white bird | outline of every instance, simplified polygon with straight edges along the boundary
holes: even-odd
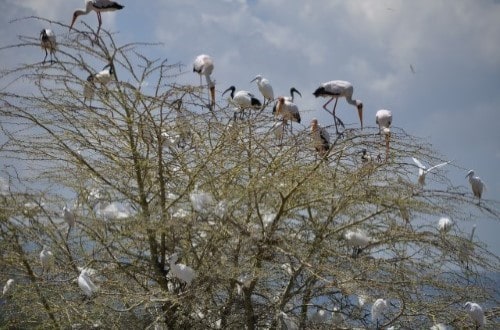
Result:
[[[379,321],[384,315],[384,313],[388,307],[387,301],[383,299],[379,298],[373,304],[371,310],[371,318],[373,323],[375,323],[378,329]]]
[[[448,330],[448,328],[445,324],[441,323],[437,323],[439,324],[435,324],[429,329],[432,330]]]
[[[241,90],[235,93],[235,86],[231,86],[221,94],[223,95],[229,91],[231,91],[230,98],[231,96],[231,102],[238,107],[237,111],[238,111],[242,114],[245,109],[252,108],[256,108],[261,107],[261,103],[254,95],[247,91]],[[235,120],[236,118],[236,111],[235,113]]]
[[[344,235],[344,237],[348,246],[353,247],[353,257],[355,257],[359,255],[366,246],[370,244],[372,240],[364,231],[357,229],[356,231],[348,230]]]
[[[433,166],[429,168],[426,168],[419,160],[414,157],[412,157],[412,159],[419,169],[418,180],[419,185],[422,187],[425,185],[425,179],[427,174],[434,169],[444,166],[450,163],[450,161],[441,163]]]
[[[479,176],[475,176],[475,174],[474,170],[470,170],[466,176],[466,178],[468,177],[469,178],[469,182],[471,186],[473,193],[475,197],[478,197],[479,201],[478,203],[479,205],[482,197],[483,191],[485,189],[485,185]]]
[[[328,316],[325,310],[321,309],[317,309],[310,317],[310,322],[316,325],[317,325],[326,323],[328,319]]]
[[[195,277],[195,271],[190,267],[184,264],[180,263],[176,264],[176,263],[178,259],[178,254],[174,252],[169,258],[170,273],[175,277],[181,281],[185,283],[185,285],[189,286],[191,284]]]
[[[86,0],[85,3],[86,4],[85,9],[78,9],[74,11],[72,21],[69,30],[71,30],[78,16],[82,15],[86,15],[92,11],[96,12],[98,20],[98,28],[96,34],[96,41],[102,24],[101,12],[106,12],[120,10],[125,7],[116,2],[108,0]]]
[[[211,80],[211,75],[214,69],[214,62],[211,56],[205,54],[201,54],[196,57],[193,64],[193,72],[199,73],[200,79],[200,85],[202,84],[201,82],[202,76],[205,76],[206,81],[209,89],[211,102],[210,104],[210,108],[213,109],[215,102],[215,82]]]
[[[71,229],[74,225],[75,223],[75,216],[71,209],[66,206],[64,206],[63,209],[63,217],[65,221],[68,225],[68,231],[66,236],[66,240],[67,240]]]
[[[98,291],[98,287],[93,283],[90,277],[91,274],[87,268],[82,268],[80,274],[78,278],[78,284],[80,288],[88,298],[92,297],[92,295]]]
[[[53,254],[46,245],[44,245],[42,250],[39,255],[41,264],[42,266],[42,273],[44,273],[48,272],[52,269],[54,262],[54,256]]]
[[[320,157],[324,157],[328,152],[330,148],[330,137],[328,131],[324,128],[319,125],[317,119],[313,118],[311,122],[311,132],[313,140],[313,144]]]
[[[43,29],[40,34],[41,48],[45,50],[45,56],[43,62],[44,64],[45,62],[49,52],[50,54],[50,59],[51,63],[53,62],[53,58],[52,58],[55,53],[57,49],[56,37],[52,30],[48,29]]]
[[[333,81],[325,82],[318,87],[313,94],[316,97],[328,97],[331,99],[323,105],[323,109],[329,113],[333,115],[336,131],[337,134],[339,134],[338,129],[338,125],[344,126],[343,122],[337,117],[335,111],[338,99],[338,98],[345,97],[346,101],[350,104],[356,106],[361,125],[361,130],[363,127],[363,104],[361,100],[352,100],[353,90],[353,86],[350,82],[339,80],[335,80]],[[334,107],[332,111],[328,110],[326,107],[334,98],[335,100]]]
[[[94,94],[95,89],[94,80],[94,75],[90,75],[87,77],[87,81],[84,84],[83,94],[84,98],[84,102],[85,104],[88,99],[89,101],[90,106],[91,105]]]
[[[388,110],[383,109],[376,111],[376,124],[379,126],[380,134],[384,134],[385,138],[386,146],[386,160],[388,159],[389,155],[390,138],[391,136],[390,127],[392,123],[392,112]]]
[[[280,312],[280,316],[282,321],[282,325],[284,325],[285,326],[280,329],[293,330],[298,330],[299,328],[299,327],[295,318],[289,316],[285,313],[284,312]]]
[[[478,304],[474,302],[466,302],[466,303],[463,308],[466,308],[468,314],[474,323],[476,329],[479,329],[485,326],[485,317],[484,312],[481,306]]]
[[[110,63],[109,65],[104,66],[102,70],[93,76],[93,77],[92,81],[100,83],[102,85],[107,85],[113,78],[114,80],[114,65]],[[89,78],[87,78],[87,81],[89,81]]]
[[[280,116],[283,124],[282,127],[284,133],[285,126],[287,126],[288,121],[300,123],[301,119],[300,113],[297,105],[281,96],[278,99],[276,111],[274,116]],[[292,133],[292,126],[290,123],[290,130]]]
[[[449,232],[451,229],[453,225],[453,221],[450,218],[446,217],[441,217],[439,220],[438,224],[438,228],[440,232],[445,233]]]
[[[3,288],[3,296],[5,296],[9,294],[13,287],[15,282],[14,279],[8,279],[6,283]]]
[[[269,81],[269,80],[265,78],[260,75],[257,75],[254,79],[249,82],[253,82],[256,81],[257,83],[258,88],[264,98],[263,103],[264,107],[266,105],[266,101],[267,99],[269,103],[270,102],[275,99],[274,98],[274,94],[272,86]]]
[[[190,193],[189,197],[192,204],[193,209],[197,212],[200,213],[206,213],[210,212],[215,203],[215,202],[211,194],[206,192],[200,191],[196,187],[194,191]]]

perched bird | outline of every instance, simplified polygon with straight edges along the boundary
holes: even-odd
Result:
[[[346,240],[348,246],[354,247],[353,248],[353,257],[357,256],[361,253],[363,249],[371,243],[372,239],[363,231],[358,229],[358,230],[353,231],[351,230],[347,231],[344,235],[344,239]]]
[[[14,279],[8,279],[6,283],[3,288],[3,296],[7,296],[9,294],[13,287],[15,283]]]
[[[64,206],[63,209],[63,217],[65,221],[68,225],[68,229],[66,237],[66,241],[67,240],[71,229],[74,225],[75,223],[75,216],[71,209],[66,206]]]
[[[481,329],[485,324],[485,317],[484,312],[481,306],[478,304],[474,302],[465,302],[467,303],[463,306],[465,307],[469,316],[473,322],[476,329]]]
[[[258,88],[264,98],[263,103],[264,107],[266,104],[266,99],[269,103],[270,102],[275,99],[274,98],[274,94],[272,86],[269,81],[268,79],[264,78],[260,75],[257,75],[254,79],[249,82],[253,82],[256,81],[257,83]]]
[[[371,310],[371,316],[372,322],[376,324],[376,328],[379,328],[379,321],[384,315],[384,313],[388,307],[387,301],[383,299],[379,298],[373,304]]]
[[[294,95],[295,93],[302,97],[301,93],[294,87],[291,87],[290,92],[290,96],[284,96],[286,102],[287,101],[294,102]],[[275,114],[276,112],[278,102],[276,102],[273,107],[272,113]]]
[[[46,245],[44,245],[42,250],[39,255],[42,268],[42,273],[46,273],[50,271],[52,269],[54,262],[54,256],[53,254]]]
[[[277,116],[281,116],[283,123],[283,130],[287,123],[289,121],[300,123],[301,119],[300,113],[297,105],[281,96],[278,99],[277,107],[275,115]]]
[[[361,157],[361,161],[364,163],[369,163],[373,161],[374,160],[372,155],[368,153],[367,149],[365,148],[363,148],[360,153],[362,154]]]
[[[107,85],[110,81],[114,79],[114,66],[111,62],[110,64],[105,65],[101,71],[94,75],[92,81],[100,83],[102,85]],[[87,78],[87,81],[89,81],[89,78]]]
[[[447,330],[449,329],[446,325],[442,323],[437,323],[439,324],[435,324],[429,329],[432,330]]]
[[[176,264],[176,263],[178,259],[178,254],[174,252],[169,258],[170,273],[176,278],[182,282],[187,286],[191,284],[195,277],[195,271],[190,267],[184,264],[180,263]]]
[[[325,82],[318,87],[313,94],[316,97],[328,97],[331,99],[323,105],[323,109],[332,115],[333,115],[336,131],[339,136],[338,125],[344,127],[343,123],[336,115],[335,109],[337,104],[338,98],[345,97],[346,101],[350,104],[356,106],[361,125],[361,130],[363,127],[363,104],[361,100],[352,100],[353,90],[353,86],[350,82],[339,80],[335,80],[333,81]],[[334,98],[335,100],[334,107],[332,111],[328,110],[326,107]]]
[[[205,76],[206,82],[209,89],[211,102],[210,105],[210,109],[213,109],[215,102],[215,82],[211,80],[211,75],[214,69],[214,62],[211,56],[205,54],[201,54],[196,57],[193,64],[193,72],[199,73],[200,79],[200,85],[202,84],[201,80],[203,75]]]
[[[212,194],[199,190],[198,187],[195,187],[194,191],[190,193],[189,198],[192,204],[193,209],[197,212],[200,213],[205,214],[210,212],[214,206],[215,204]]]
[[[125,7],[116,2],[108,0],[86,0],[85,3],[86,4],[85,9],[78,9],[74,11],[72,21],[69,29],[71,30],[77,18],[81,15],[85,15],[91,12],[91,11],[95,11],[97,15],[98,21],[98,28],[96,34],[96,40],[97,40],[102,23],[101,12],[104,12],[120,10]]]
[[[328,319],[328,315],[324,309],[317,309],[312,315],[311,313],[310,319],[311,323],[317,325],[326,323]]]
[[[40,34],[41,48],[45,50],[45,56],[43,62],[44,64],[45,62],[49,52],[50,54],[50,61],[52,64],[53,60],[53,53],[54,55],[57,49],[56,37],[52,30],[48,29],[43,29]]]
[[[84,102],[85,104],[88,99],[89,101],[89,105],[91,105],[94,94],[95,89],[94,80],[94,75],[89,75],[87,78],[86,82],[84,84],[83,94],[84,98]]]
[[[92,295],[98,291],[98,287],[93,283],[90,277],[91,274],[88,268],[82,268],[80,274],[78,278],[78,284],[80,288],[88,298],[92,297]]]
[[[295,317],[292,317],[283,312],[280,312],[279,317],[279,318],[281,321],[282,326],[281,329],[292,330],[298,330],[299,328],[299,326],[297,320],[296,321]]]
[[[389,155],[390,138],[391,136],[390,127],[392,123],[392,112],[388,110],[383,109],[376,111],[376,123],[379,127],[380,133],[385,135],[386,149],[386,160],[388,159]]]
[[[419,160],[414,157],[412,157],[412,159],[419,169],[418,180],[419,185],[422,187],[425,185],[425,180],[427,173],[428,173],[434,169],[441,167],[450,163],[450,161],[438,164],[431,167],[427,169]]]
[[[320,126],[317,119],[313,118],[311,122],[311,132],[314,146],[320,157],[324,157],[328,152],[330,148],[330,139],[329,134],[326,129]]]
[[[250,92],[241,90],[235,93],[235,86],[231,86],[221,94],[223,95],[229,91],[231,91],[230,97],[232,98],[230,102],[237,106],[237,111],[240,112],[240,118],[245,109],[254,108],[258,108],[262,105],[260,101],[252,94]],[[236,111],[235,113],[235,120],[236,118]]]
[[[481,197],[482,199],[483,190],[485,189],[485,185],[481,179],[480,177],[476,176],[474,170],[470,170],[466,176],[466,178],[468,177],[469,178],[469,182],[471,186],[473,193],[476,198],[477,196],[479,200],[478,204],[480,205]]]
[[[438,230],[443,233],[446,233],[450,231],[453,225],[453,221],[450,218],[446,217],[441,217],[438,222]]]

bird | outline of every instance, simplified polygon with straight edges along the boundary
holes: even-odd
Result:
[[[287,101],[294,102],[294,94],[296,93],[300,96],[302,97],[301,93],[294,87],[291,87],[290,90],[290,96],[284,96],[286,102]],[[276,102],[273,107],[272,113],[275,114],[277,106],[277,102]]]
[[[75,216],[71,209],[66,206],[64,206],[63,209],[63,217],[65,221],[68,225],[68,231],[66,236],[66,240],[67,240],[71,229],[74,225],[75,223]]]
[[[451,229],[453,225],[453,221],[450,218],[446,217],[441,217],[438,222],[438,228],[440,232],[445,233],[449,232]]]
[[[96,34],[96,40],[97,40],[102,23],[101,12],[104,12],[120,10],[124,8],[124,6],[114,1],[106,0],[86,0],[85,3],[86,4],[85,9],[78,9],[74,11],[72,21],[69,30],[71,30],[77,18],[81,15],[85,15],[91,12],[91,11],[95,11],[98,19],[98,28]]]
[[[230,98],[231,96],[231,103],[235,104],[239,108],[237,109],[242,115],[244,110],[250,108],[261,107],[261,102],[251,93],[247,91],[241,90],[235,93],[235,86],[231,86],[224,91],[222,95],[223,95],[229,91],[231,91]],[[235,113],[235,120],[236,118],[236,111]]]
[[[195,271],[190,267],[184,264],[180,263],[176,264],[178,260],[178,255],[179,254],[175,253],[169,257],[169,261],[170,273],[176,278],[182,282],[187,286],[191,284],[195,277]]]
[[[54,262],[54,256],[53,254],[46,245],[44,245],[42,250],[39,255],[41,264],[42,266],[42,273],[45,273],[50,271],[53,266]]]
[[[91,273],[88,268],[82,268],[80,273],[78,277],[78,285],[80,288],[88,298],[92,297],[92,295],[98,291],[98,287],[93,283],[90,277]]]
[[[88,99],[89,101],[89,105],[91,105],[94,94],[95,85],[94,84],[94,75],[89,75],[87,78],[86,82],[84,84],[83,94],[84,98],[84,102],[85,104]]]
[[[413,157],[412,158],[412,159],[419,169],[418,180],[419,185],[422,187],[425,185],[425,180],[427,173],[428,173],[434,169],[441,167],[450,163],[450,161],[444,162],[433,166],[427,169],[417,158]]]
[[[311,323],[317,325],[326,323],[328,319],[328,315],[324,309],[317,309],[312,315],[311,313],[310,319]]]
[[[391,136],[390,127],[392,123],[392,112],[388,110],[384,109],[383,109],[376,111],[376,123],[379,127],[380,134],[384,134],[385,138],[386,146],[386,160],[388,159],[389,153],[390,138]]]
[[[47,57],[50,52],[50,62],[53,63],[53,56],[55,53],[57,49],[56,37],[52,30],[48,29],[42,29],[40,34],[41,48],[45,50],[45,56],[43,62],[44,64],[45,62]]]
[[[7,296],[12,290],[13,287],[15,283],[14,279],[8,279],[6,283],[3,288],[3,296]]]
[[[329,113],[333,116],[337,135],[341,135],[338,130],[338,125],[344,127],[343,123],[336,115],[335,109],[337,104],[338,98],[345,97],[346,101],[350,104],[356,106],[362,130],[363,126],[363,105],[362,101],[352,99],[354,89],[352,84],[349,82],[341,80],[334,80],[327,82],[323,83],[314,91],[313,95],[316,97],[330,97],[330,99],[323,105],[323,109]],[[332,111],[328,110],[326,106],[335,99],[334,107]]]
[[[466,176],[466,178],[468,177],[473,193],[476,198],[477,196],[479,200],[478,205],[480,205],[481,200],[483,192],[485,188],[485,184],[484,183],[479,176],[475,176],[475,174],[474,170],[470,170]]]
[[[384,313],[388,306],[387,302],[385,299],[379,298],[373,304],[371,310],[371,316],[372,322],[376,324],[376,327],[378,330],[379,326],[379,320],[382,316],[383,318]]]
[[[275,114],[277,116],[281,116],[283,123],[283,130],[288,121],[300,123],[301,122],[301,118],[298,106],[291,101],[284,98],[286,97],[279,96],[277,106]]]
[[[210,105],[210,109],[213,109],[215,102],[215,82],[211,80],[211,75],[214,69],[214,60],[210,55],[202,54],[196,57],[193,64],[193,72],[199,73],[200,79],[200,85],[202,84],[201,80],[203,75],[205,77],[210,94],[210,98],[211,102]]]
[[[368,153],[367,149],[365,148],[364,148],[359,152],[362,154],[361,157],[361,161],[364,163],[369,163],[373,161],[374,159],[372,155]]]
[[[439,324],[435,324],[429,329],[432,330],[448,330],[448,328],[445,324],[441,323],[437,323]]]
[[[256,81],[259,90],[263,96],[264,98],[263,102],[263,106],[267,105],[266,104],[266,99],[269,103],[270,102],[275,99],[274,98],[274,94],[272,86],[269,81],[269,80],[265,78],[260,75],[257,75],[254,79],[249,82],[253,82]]]
[[[314,146],[320,157],[326,156],[330,148],[330,139],[328,131],[324,128],[319,125],[317,119],[313,118],[311,122],[311,130],[313,141]]]
[[[472,320],[474,323],[475,329],[479,329],[485,326],[485,317],[484,312],[481,306],[478,304],[474,302],[466,302],[464,306],[466,309],[469,316]]]
[[[200,213],[207,213],[211,210],[215,203],[215,202],[211,194],[203,191],[199,191],[196,187],[194,191],[190,193],[189,197],[192,204],[193,209],[197,212]]]
[[[364,231],[358,229],[354,231],[350,230],[348,231],[344,234],[344,238],[346,241],[348,246],[354,247],[353,248],[353,257],[355,257],[359,255],[366,246],[370,244],[372,240]]]
[[[114,77],[115,72],[114,70],[114,66],[112,63],[105,65],[102,70],[93,76],[92,81],[100,83],[102,85],[107,85]],[[89,77],[88,76],[87,81],[89,81]]]

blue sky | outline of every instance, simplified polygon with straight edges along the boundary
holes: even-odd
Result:
[[[257,86],[249,81],[260,73],[271,81],[276,95],[284,94],[294,85],[304,96],[296,102],[303,111],[303,124],[307,126],[313,116],[326,123],[332,121],[321,109],[324,99],[315,99],[312,93],[321,82],[338,79],[347,80],[354,84],[354,97],[362,100],[365,107],[365,124],[374,126],[375,112],[382,107],[393,111],[394,125],[428,141],[446,158],[463,168],[449,167],[447,174],[455,185],[469,186],[464,176],[472,168],[487,184],[486,199],[500,200],[500,130],[498,126],[500,119],[500,7],[499,1],[431,0],[411,1],[383,0],[379,1],[367,0],[337,1],[333,0],[268,0],[264,1],[224,0],[159,0],[139,1],[121,0],[125,8],[119,12],[103,14],[104,28],[117,32],[115,39],[122,44],[133,41],[162,42],[161,46],[144,49],[145,54],[153,58],[168,58],[171,63],[182,62],[187,72],[179,78],[179,82],[198,84],[199,78],[191,72],[192,60],[200,53],[211,54],[215,60],[214,78],[217,84],[217,98],[220,103],[220,92],[232,85],[258,94]],[[38,21],[8,22],[14,18],[35,15],[70,24],[72,11],[85,5],[82,0],[7,0],[0,3],[1,46],[14,43],[18,34],[38,36],[41,28],[49,27]],[[500,255],[499,222],[478,218],[468,224],[476,223],[478,237],[488,243],[494,252]],[[39,61],[44,57],[41,49],[39,53],[7,52],[10,56],[2,59],[2,68],[21,62]],[[337,114],[347,123],[358,124],[355,108],[340,101]],[[92,13],[80,19],[97,27],[96,14]],[[53,26],[57,36],[67,36],[68,32]]]

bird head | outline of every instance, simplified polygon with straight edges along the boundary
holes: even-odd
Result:
[[[293,99],[294,93],[296,93],[301,97],[302,97],[301,93],[294,87],[293,86],[290,90],[290,94],[292,97]]]
[[[361,129],[363,129],[363,103],[359,101],[357,101],[356,104],[358,112],[359,120],[360,118]]]
[[[69,29],[71,31],[74,24],[78,16],[82,14],[83,13],[79,10],[78,10],[73,13],[73,14],[71,23]]]
[[[261,75],[257,75],[254,79],[249,82],[254,82],[255,81],[260,82],[262,80],[262,76]]]
[[[469,178],[474,176],[475,173],[474,170],[470,170],[465,177],[465,178],[469,177]]]
[[[40,33],[40,35],[42,38],[47,36],[47,34],[46,29],[42,29]]]
[[[284,104],[285,100],[283,96],[279,96],[281,97],[278,97],[278,101],[276,107],[276,113],[274,114],[279,115],[280,115],[282,110],[282,108]]]
[[[230,86],[229,88],[225,90],[222,94],[222,96],[224,96],[226,92],[231,91],[231,98],[235,97],[234,96],[235,86]]]
[[[318,120],[315,118],[313,118],[311,122],[311,131],[316,131],[318,127]]]

